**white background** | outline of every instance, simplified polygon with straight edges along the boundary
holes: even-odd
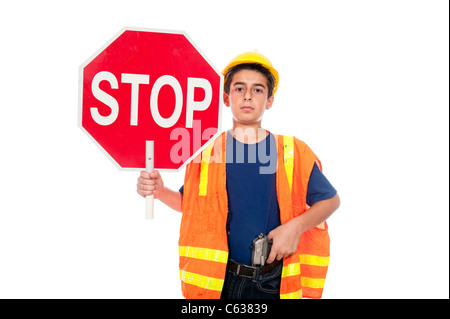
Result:
[[[77,125],[78,107],[78,67],[125,26],[186,31],[218,69],[222,69],[232,57],[244,51],[257,49],[271,59],[282,77],[273,108],[265,114],[263,126],[277,133],[295,135],[309,144],[322,160],[325,174],[338,190],[342,201],[340,208],[329,220],[333,251],[323,298],[449,298],[449,153],[448,0],[371,1],[194,1],[2,1],[0,5],[0,165],[0,298],[180,298],[177,247],[180,215],[156,202],[154,221],[144,220],[145,202],[135,191],[137,171],[119,171]],[[176,189],[184,182],[182,172],[163,174],[167,186]],[[231,116],[228,109],[223,114],[223,129],[231,127]]]

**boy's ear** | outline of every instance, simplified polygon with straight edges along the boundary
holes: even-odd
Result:
[[[266,110],[270,109],[272,107],[274,100],[274,95],[272,95],[268,100],[266,106]]]
[[[229,107],[230,105],[229,99],[229,95],[228,94],[224,92],[223,95],[223,99],[225,106]]]

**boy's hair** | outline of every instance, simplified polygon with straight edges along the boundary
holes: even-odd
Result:
[[[227,72],[225,76],[225,80],[224,89],[225,93],[230,94],[230,87],[232,79],[235,73],[242,70],[251,70],[256,71],[260,73],[266,77],[268,88],[268,99],[273,95],[273,91],[275,83],[275,79],[271,72],[265,67],[258,63],[243,63],[230,68]]]

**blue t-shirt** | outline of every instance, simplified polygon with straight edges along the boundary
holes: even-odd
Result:
[[[253,241],[260,233],[267,234],[280,225],[280,214],[277,197],[276,184],[277,151],[275,137],[271,134],[257,144],[245,144],[238,141],[228,132],[226,150],[226,186],[228,198],[228,235],[229,257],[237,262],[250,265],[252,250],[251,245]],[[306,203],[310,206],[319,201],[332,198],[337,192],[315,164],[309,180]],[[182,187],[179,192],[184,192]]]

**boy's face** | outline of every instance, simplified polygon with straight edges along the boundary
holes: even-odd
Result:
[[[227,107],[231,107],[232,114],[234,122],[238,124],[256,126],[260,127],[264,111],[270,109],[274,100],[274,96],[268,97],[268,89],[266,77],[257,71],[244,69],[234,74],[231,82],[229,94],[224,93],[224,102]]]

